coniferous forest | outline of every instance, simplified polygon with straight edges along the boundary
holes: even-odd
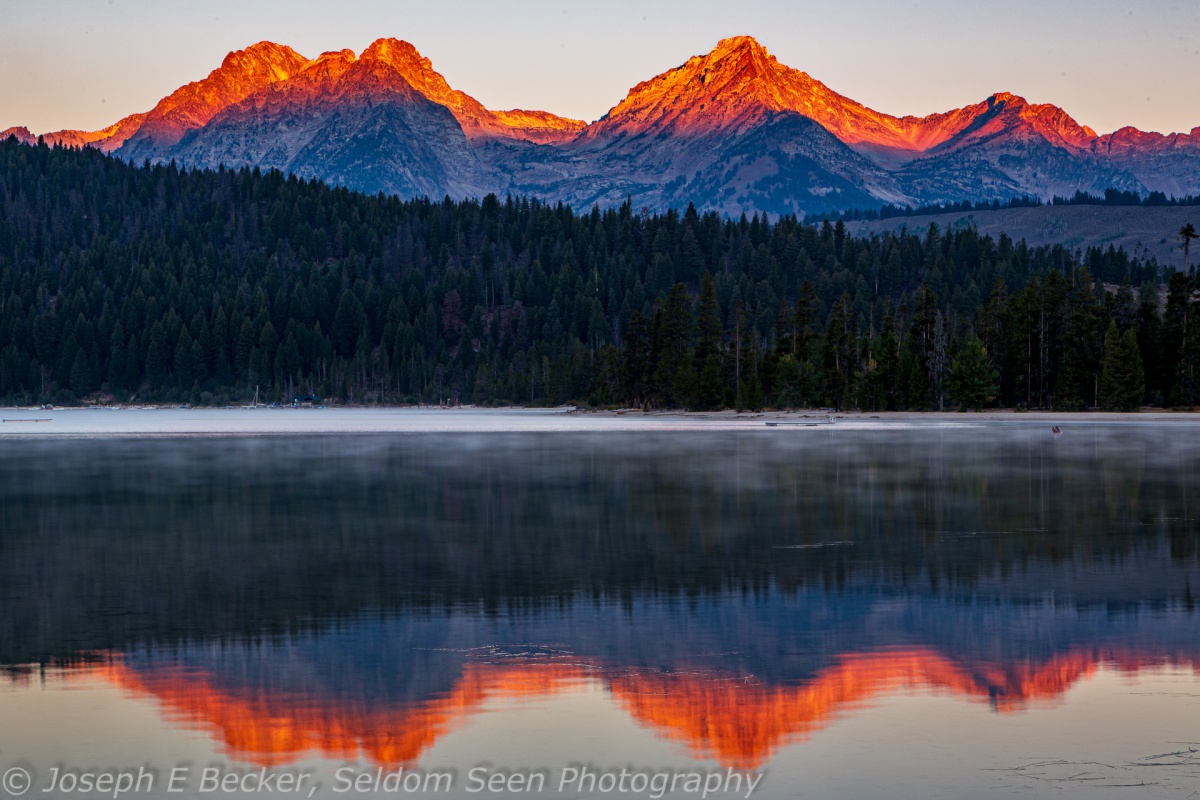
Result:
[[[353,403],[589,404],[694,409],[828,406],[869,410],[1005,407],[1132,410],[1142,405],[1194,406],[1200,396],[1200,279],[1110,249],[1081,253],[929,227],[870,239],[849,238],[840,223],[807,224],[792,218],[731,220],[693,210],[652,214],[630,208],[579,212],[518,197],[459,202],[367,196],[275,173],[131,166],[91,150],[26,146],[11,138],[0,144],[0,397],[7,404],[110,402],[245,403],[255,394],[270,402],[306,395]]]

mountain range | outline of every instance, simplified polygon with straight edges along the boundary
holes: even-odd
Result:
[[[576,207],[615,206],[630,198],[634,206],[658,209],[694,204],[702,210],[807,214],[892,203],[909,204],[994,200],[1026,195],[1044,198],[1113,188],[1178,196],[1200,193],[1200,126],[1185,134],[1162,134],[1126,128],[1101,136],[1054,105],[1034,105],[1011,93],[997,93],[974,105],[924,117],[896,117],[877,112],[838,93],[807,74],[782,64],[751,36],[722,39],[713,50],[637,85],[600,120],[589,123],[534,110],[491,110],[448,83],[409,42],[380,38],[358,55],[347,49],[310,59],[285,46],[266,41],[227,55],[218,70],[169,94],[148,112],[131,115],[98,132],[67,130],[44,134],[46,143],[92,147],[136,163],[176,161],[182,165],[273,168],[371,193],[457,198],[510,193],[566,202]],[[25,128],[11,128],[1,134],[33,142],[37,137]]]

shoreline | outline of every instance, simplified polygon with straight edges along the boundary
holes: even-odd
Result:
[[[830,418],[852,422],[881,421],[912,422],[916,421],[961,422],[992,421],[1005,422],[1060,421],[1088,421],[1105,422],[1128,421],[1200,421],[1200,411],[1155,410],[1147,408],[1136,412],[1084,411],[1073,412],[1046,410],[1020,411],[1008,409],[992,409],[981,411],[879,411],[773,410],[753,412],[728,410],[705,412],[627,409],[605,410],[577,409],[568,413],[605,417],[668,417],[735,421],[761,418],[766,421],[802,421],[807,418],[815,421]]]
[[[1146,407],[1136,412],[991,409],[979,411],[871,411],[815,409],[740,411],[729,409],[714,411],[689,411],[684,409],[594,408],[571,406],[542,407],[516,406],[481,406],[470,404],[451,406],[425,405],[344,405],[296,406],[286,405],[230,406],[199,406],[175,404],[115,404],[75,406],[0,406],[0,414],[46,414],[89,412],[192,412],[206,414],[217,412],[277,412],[281,411],[379,413],[413,412],[452,415],[466,413],[490,415],[515,414],[545,416],[564,415],[605,419],[648,419],[710,420],[720,422],[743,422],[755,420],[792,422],[839,420],[850,422],[914,422],[918,421],[959,422],[1086,421],[1106,422],[1125,421],[1200,421],[1200,409],[1190,411],[1161,409]]]
[[[859,434],[918,428],[929,430],[1001,428],[1035,430],[1152,426],[1194,431],[1200,423],[1200,413],[1167,411],[1119,412],[988,411],[980,412],[831,412],[824,410],[741,412],[734,411],[696,412],[673,410],[546,408],[507,407],[503,408],[414,406],[262,407],[96,406],[89,407],[0,409],[0,439],[84,436],[229,436],[397,434],[427,433],[450,434],[555,433],[602,434],[677,432],[756,432],[771,436],[845,432]]]

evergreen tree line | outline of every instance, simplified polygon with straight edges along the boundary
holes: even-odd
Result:
[[[1046,204],[1039,198],[1025,195],[1004,201],[997,199],[990,201],[968,201],[928,204],[915,207],[908,205],[885,204],[878,208],[860,208],[848,209],[838,214],[824,215],[828,220],[863,221],[919,216],[928,216],[937,214],[1041,207]]]
[[[355,403],[597,404],[700,409],[819,406],[872,409],[930,409],[952,404],[1071,408],[1195,404],[1200,341],[1197,280],[1111,248],[1080,253],[981,236],[971,229],[850,238],[841,223],[806,224],[792,217],[724,219],[710,212],[636,213],[630,205],[578,214],[568,207],[515,198],[438,202],[363,195],[274,172],[182,169],[172,165],[134,167],[91,150],[22,145],[12,138],[0,144],[0,396],[4,403],[143,402],[242,403],[253,397],[286,401],[300,393]]]
[[[1004,201],[966,201],[926,205],[917,207],[888,204],[876,209],[850,209],[840,214],[827,217],[832,221],[838,219],[847,221],[876,220],[953,213],[1041,207],[1048,204],[1039,198],[1025,195]],[[1190,195],[1182,197],[1168,197],[1162,191],[1153,191],[1143,195],[1134,191],[1109,188],[1099,195],[1077,190],[1073,196],[1054,196],[1048,203],[1055,206],[1085,205],[1167,207],[1187,207],[1200,205],[1200,195]]]

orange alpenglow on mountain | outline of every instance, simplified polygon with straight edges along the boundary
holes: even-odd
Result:
[[[491,111],[461,91],[453,90],[411,43],[389,38],[375,40],[358,58],[349,50],[324,53],[316,59],[308,59],[286,46],[264,41],[227,55],[220,66],[203,79],[183,86],[161,100],[151,111],[127,117],[107,128],[93,132],[66,130],[43,135],[47,143],[68,146],[94,145],[109,153],[133,138],[134,158],[140,142],[153,142],[156,147],[168,147],[178,143],[188,131],[205,126],[214,116],[274,84],[291,81],[314,86],[318,77],[337,78],[359,59],[384,63],[427,99],[450,109],[470,138],[507,137],[542,143],[571,139],[583,129],[586,123],[541,111]],[[25,128],[13,128],[6,131],[29,141],[36,137]]]
[[[759,123],[765,113],[796,112],[815,121],[848,145],[867,145],[919,152],[934,148],[963,131],[989,112],[1001,112],[1054,141],[1081,149],[1097,138],[1094,130],[1080,126],[1059,108],[1048,105],[1031,106],[1022,99],[1006,92],[995,95],[982,103],[942,114],[898,118],[872,110],[832,90],[807,74],[783,65],[752,37],[740,36],[722,40],[708,55],[693,57],[679,67],[634,87],[625,99],[588,130],[588,135],[601,136],[669,128],[678,133],[701,133],[735,130]],[[1003,129],[1005,123],[995,120],[970,133],[979,139]]]
[[[759,123],[767,112],[795,111],[816,121],[840,139],[849,143],[865,140],[889,142],[895,146],[908,146],[908,141],[895,133],[893,118],[880,114],[840,95],[804,73],[782,65],[751,36],[740,36],[721,40],[709,54],[693,57],[682,65],[634,87],[623,101],[587,130],[591,137],[671,128],[674,132],[701,134],[713,131],[734,131]]]
[[[245,49],[229,53],[219,67],[202,80],[187,84],[160,101],[146,116],[129,143],[135,147],[140,140],[151,140],[157,146],[176,144],[189,130],[203,126],[220,112],[266,86],[291,78],[302,70],[308,60],[290,48],[269,42],[261,42]]]
[[[602,119],[591,125],[543,111],[520,110],[493,111],[448,84],[410,42],[384,37],[371,44],[358,58],[384,62],[427,99],[451,110],[469,138],[514,137],[542,143],[567,141],[586,129],[589,137],[669,129],[679,134],[737,130],[755,123],[771,112],[796,112],[817,122],[846,144],[890,148],[917,153],[932,150],[987,116],[983,124],[969,132],[970,139],[982,139],[1015,125],[1063,147],[1081,150],[1111,138],[1116,149],[1154,144],[1164,136],[1128,128],[1102,138],[1054,105],[1029,105],[1023,98],[1003,91],[980,103],[925,117],[897,117],[874,111],[834,91],[806,73],[783,65],[750,35],[722,39],[712,51],[638,85]],[[71,130],[45,134],[47,142],[68,145],[96,144],[106,151],[115,150],[135,134],[166,145],[176,144],[186,131],[202,126],[220,112],[272,84],[287,81],[324,64],[332,54],[346,66],[356,59],[349,49],[308,60],[287,46],[264,41],[227,55],[219,67],[202,80],[187,84],[161,100],[150,112],[128,116],[108,128],[93,132]],[[12,128],[24,138],[33,138],[25,128]]]
[[[285,46],[264,42],[230,54],[208,77],[174,91],[147,113],[131,115],[100,132],[62,131],[44,135],[48,143],[94,147],[128,161],[175,162],[191,167],[273,169],[368,193],[407,197],[522,195],[583,208],[631,204],[652,209],[695,207],[720,213],[816,214],[891,205],[1005,201],[1024,196],[1048,199],[1107,188],[1180,197],[1200,194],[1200,127],[1187,134],[1147,133],[1128,128],[1101,137],[1053,104],[1032,104],[1008,91],[945,113],[898,117],[872,110],[777,60],[752,36],[723,38],[711,51],[639,84],[601,119],[590,124],[533,109],[492,110],[448,82],[412,44],[392,38],[378,39],[359,55],[345,49],[310,60]],[[31,143],[35,137],[23,127],[1,132]]]
[[[451,88],[442,75],[433,69],[431,60],[421,55],[411,43],[390,38],[376,40],[362,53],[362,60],[376,59],[394,68],[404,79],[429,100],[449,109],[459,122],[468,138],[504,137],[523,138],[538,142],[561,141],[573,137],[586,126],[583,121],[564,118],[546,112],[512,111],[491,111],[465,93]]]
[[[608,671],[555,662],[532,664],[468,664],[452,690],[424,701],[387,708],[366,699],[348,704],[315,697],[223,688],[203,672],[178,668],[133,669],[116,654],[105,663],[66,674],[108,681],[135,696],[150,698],[162,705],[167,721],[211,734],[233,758],[263,766],[289,763],[314,752],[333,759],[367,758],[376,765],[411,765],[441,737],[463,725],[489,701],[517,698],[544,698],[600,682],[635,721],[668,739],[680,742],[697,758],[711,758],[726,766],[744,769],[763,767],[777,749],[813,735],[847,713],[868,706],[873,699],[926,689],[989,704],[999,713],[1013,712],[1032,702],[1053,702],[1105,662],[1127,673],[1165,663],[1165,658],[1090,650],[1070,652],[1037,665],[1028,662],[963,664],[924,648],[849,654],[801,685],[767,686],[747,677],[702,672]]]

